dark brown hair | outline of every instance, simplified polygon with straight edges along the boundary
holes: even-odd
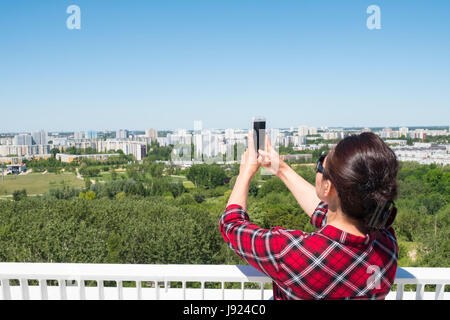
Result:
[[[392,213],[391,205],[398,194],[397,180],[398,164],[395,153],[386,145],[382,139],[372,132],[365,132],[358,135],[351,135],[340,141],[330,152],[327,156],[323,177],[331,181],[336,189],[341,203],[341,208],[345,215],[364,222],[365,226],[371,231],[385,225],[387,215]],[[380,219],[385,219],[380,225]],[[379,219],[378,212],[382,213]],[[378,223],[372,223],[378,219]]]

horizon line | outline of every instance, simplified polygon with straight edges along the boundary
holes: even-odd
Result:
[[[190,131],[196,130],[192,128],[187,129],[182,127],[174,128],[170,128],[158,129],[150,127],[146,129],[129,129],[125,128],[113,129],[98,129],[76,130],[48,130],[44,129],[23,131],[0,131],[0,134],[15,134],[30,133],[34,132],[45,131],[48,133],[66,133],[85,132],[89,131],[102,132],[112,132],[120,130],[126,130],[130,132],[137,132],[142,131],[144,132],[149,129],[153,129],[157,131],[176,131],[182,129]],[[317,126],[297,125],[299,126],[281,127],[272,127],[272,129],[282,129],[289,130],[292,128],[297,128],[301,126],[306,126],[309,128],[318,128],[339,129],[348,130],[355,129],[355,130],[367,128],[372,129],[395,128],[399,128],[403,127],[410,128],[447,128],[450,132],[450,125],[435,125],[413,126],[404,125],[394,126]],[[236,128],[232,127],[224,128],[210,127],[212,128],[202,128],[202,130],[223,130],[230,129],[245,130],[250,128]]]

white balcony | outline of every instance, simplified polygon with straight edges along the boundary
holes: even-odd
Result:
[[[250,300],[267,299],[272,296],[272,289],[264,288],[264,284],[270,284],[271,280],[251,266],[227,265],[153,265],[119,264],[73,264],[51,263],[0,263],[0,299],[27,299],[38,300],[85,299],[89,300],[142,299],[180,300],[184,299],[195,300]],[[386,299],[424,300],[450,300],[450,292],[444,292],[445,287],[450,284],[450,268],[398,268],[395,282],[396,290],[389,293]],[[240,289],[230,289],[227,283],[240,283]],[[405,291],[405,285],[415,285],[415,291]],[[219,285],[219,289],[208,289],[209,282]],[[189,288],[191,283],[197,283],[200,288]],[[430,292],[428,285],[435,285],[434,289]]]

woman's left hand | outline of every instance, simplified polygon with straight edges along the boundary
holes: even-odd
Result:
[[[257,154],[255,150],[254,143],[253,130],[250,130],[248,136],[248,147],[244,154],[243,154],[241,158],[240,171],[240,175],[242,174],[247,176],[250,178],[254,176],[254,175],[258,170],[261,164],[258,162],[257,158]]]

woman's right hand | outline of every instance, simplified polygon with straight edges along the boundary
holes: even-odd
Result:
[[[261,166],[267,168],[272,173],[278,176],[278,175],[285,164],[283,160],[282,160],[277,152],[272,148],[270,140],[268,136],[266,136],[265,139],[266,144],[265,146],[265,150],[258,149],[258,157],[257,159]]]

